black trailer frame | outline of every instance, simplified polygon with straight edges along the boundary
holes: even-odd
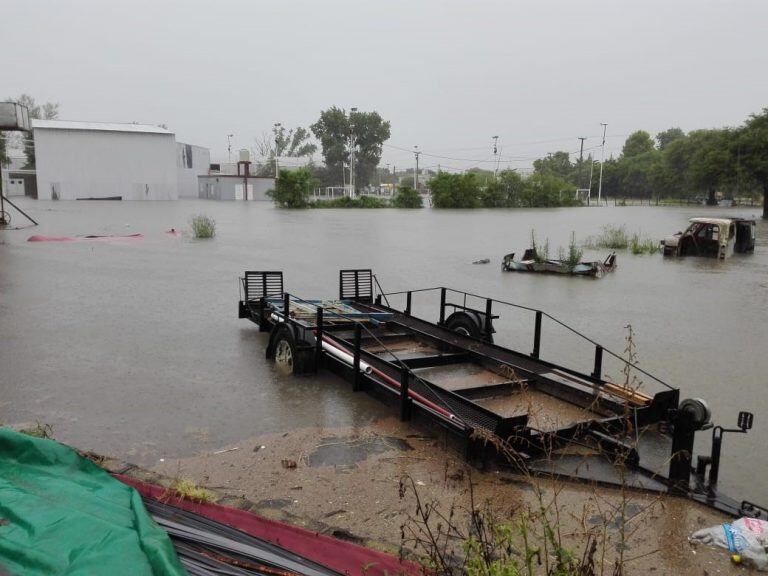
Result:
[[[697,400],[680,402],[679,390],[637,366],[631,367],[665,388],[651,396],[618,386],[602,377],[603,356],[607,354],[629,365],[625,359],[543,311],[444,287],[384,293],[371,269],[340,270],[338,302],[302,299],[285,291],[281,271],[246,271],[242,279],[238,315],[257,324],[261,332],[270,332],[266,357],[287,356],[294,374],[312,373],[326,368],[351,381],[355,391],[363,390],[384,401],[399,406],[400,418],[443,429],[470,462],[484,466],[491,462],[518,467],[529,473],[684,496],[732,515],[768,518],[768,509],[746,501],[738,501],[717,492],[722,432],[745,432],[752,427],[752,414],[741,412],[737,429],[714,428],[712,455],[699,457],[693,468],[693,451],[695,432],[712,428],[706,404]],[[484,399],[498,394],[512,394],[531,389],[595,415],[591,418],[544,430],[537,427],[527,413],[506,416],[481,405]],[[594,369],[590,375],[540,358],[543,317],[555,322],[594,346]],[[502,305],[524,310],[536,315],[531,354],[493,344],[495,313]],[[506,378],[483,385],[451,389],[436,384],[422,375],[424,370],[460,364],[476,366]],[[438,323],[412,315],[412,295],[437,290],[440,298]],[[666,474],[646,462],[644,446],[669,446],[669,468]],[[406,339],[424,343],[433,353],[402,357],[392,349],[392,343]],[[574,443],[594,450],[594,461],[585,468],[582,455],[578,459],[557,451]],[[389,303],[389,296],[405,296],[405,310],[397,310]],[[468,299],[485,301],[484,309],[468,306]]]

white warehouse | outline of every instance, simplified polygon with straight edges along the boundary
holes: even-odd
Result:
[[[149,125],[48,120],[33,120],[38,198],[67,200],[88,199],[152,200],[175,200],[180,196],[197,197],[197,176],[208,172],[209,155],[207,149],[177,143],[173,132],[163,128]]]

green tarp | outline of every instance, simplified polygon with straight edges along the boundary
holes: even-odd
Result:
[[[0,574],[25,575],[185,575],[168,536],[149,516],[137,492],[113,478],[105,471],[67,447],[51,440],[35,438],[0,427]]]

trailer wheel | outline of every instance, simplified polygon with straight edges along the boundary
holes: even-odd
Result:
[[[295,339],[290,329],[283,325],[277,325],[273,331],[267,351],[267,357],[274,360],[278,372],[285,374],[296,374],[301,373],[299,356]]]
[[[465,312],[455,312],[447,318],[444,324],[446,328],[459,334],[472,337],[479,339],[484,339],[492,342],[492,337],[486,338],[483,327],[478,318]]]

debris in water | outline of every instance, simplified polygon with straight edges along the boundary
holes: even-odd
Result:
[[[295,460],[285,459],[281,460],[281,462],[282,467],[288,469],[293,469],[297,468],[297,464]]]
[[[233,448],[221,449],[223,450],[214,451],[213,454],[216,455],[234,451],[239,450],[239,447],[231,447]]]
[[[474,264],[486,264],[490,263],[490,258],[484,258],[471,262]]]

